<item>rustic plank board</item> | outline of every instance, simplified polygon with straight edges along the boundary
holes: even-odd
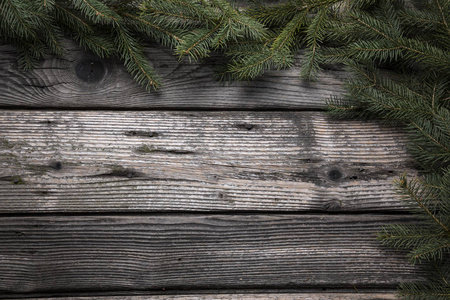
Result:
[[[266,215],[261,214],[231,215],[182,215],[172,214],[156,216],[91,216],[3,217],[0,221],[0,293],[22,293],[141,290],[225,289],[256,288],[365,288],[393,288],[400,282],[422,279],[425,274],[418,267],[410,265],[406,260],[403,252],[383,248],[374,236],[381,226],[393,222],[411,222],[415,219],[398,216],[366,215]]]
[[[270,293],[248,294],[222,294],[194,295],[171,295],[157,296],[153,295],[149,296],[122,296],[116,297],[112,296],[106,297],[64,297],[58,298],[54,297],[50,298],[25,298],[29,300],[33,299],[40,300],[122,300],[252,300],[256,299],[277,300],[394,300],[398,299],[394,292],[390,293],[360,293],[354,292],[356,293]]]
[[[323,99],[338,95],[342,92],[342,79],[346,76],[343,71],[331,70],[323,72],[317,83],[309,83],[299,79],[300,55],[294,68],[287,70],[270,72],[256,81],[246,82],[222,83],[215,79],[214,70],[220,63],[220,56],[213,56],[200,64],[180,63],[171,50],[155,46],[146,48],[146,55],[153,64],[163,81],[164,86],[157,92],[148,93],[134,82],[120,62],[113,60],[101,60],[82,50],[68,41],[67,46],[69,51],[64,58],[48,58],[32,72],[21,72],[17,66],[17,54],[13,47],[0,44],[0,107],[73,108],[144,108],[161,109],[165,108],[180,109],[193,108],[214,109],[321,109],[325,107]],[[92,67],[92,71],[88,75],[79,71]]]
[[[0,213],[55,212],[205,211],[251,211],[255,210],[292,211],[374,211],[401,210],[403,204],[397,199],[393,181],[401,173],[408,169],[412,174],[411,159],[405,149],[405,134],[397,128],[385,126],[372,122],[330,120],[324,112],[183,112],[41,111],[7,110],[0,112]]]

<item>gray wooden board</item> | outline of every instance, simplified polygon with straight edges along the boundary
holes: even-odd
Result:
[[[292,69],[279,71],[272,71],[257,80],[250,82],[223,83],[215,79],[214,69],[220,65],[220,56],[213,56],[200,64],[178,61],[172,50],[154,46],[146,48],[146,54],[162,79],[164,86],[157,92],[148,93],[136,84],[119,61],[113,60],[100,60],[71,43],[67,42],[68,53],[62,58],[49,58],[43,62],[32,72],[20,71],[17,66],[17,52],[10,45],[0,45],[0,106],[18,107],[91,108],[171,108],[179,109],[190,108],[215,109],[321,109],[325,107],[324,99],[341,94],[342,89],[341,85],[346,73],[336,70],[324,71],[316,83],[299,80],[300,55]],[[93,70],[87,75],[81,71],[89,68]]]
[[[116,297],[112,296],[104,297],[86,297],[38,298],[25,298],[29,300],[104,300],[173,300],[252,300],[256,299],[275,300],[394,300],[398,299],[394,292],[388,293],[363,293],[355,292],[353,293],[272,293],[244,294],[227,294],[189,295],[172,295],[157,296],[153,295],[147,296],[120,296]]]
[[[413,174],[410,157],[405,149],[406,136],[399,128],[383,126],[375,122],[330,120],[324,112],[184,112],[44,111],[6,110],[0,112],[0,213],[57,212],[208,211],[383,211],[403,209],[403,203],[398,199],[393,182],[404,170]]]
[[[156,216],[84,216],[0,217],[0,293],[72,292],[87,291],[154,290],[268,288],[351,288],[360,289],[366,287],[385,289],[395,287],[398,283],[423,279],[424,273],[417,267],[410,265],[406,260],[403,252],[388,249],[380,245],[375,235],[382,225],[394,222],[413,222],[415,219],[398,216],[366,215],[266,215],[262,214],[232,215],[184,215],[173,214]]]

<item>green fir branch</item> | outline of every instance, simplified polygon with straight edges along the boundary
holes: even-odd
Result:
[[[71,0],[71,3],[93,22],[99,24],[107,24],[117,26],[117,23],[121,22],[120,16],[111,9],[104,3],[98,0]]]
[[[324,6],[326,7],[321,8],[314,18],[311,23],[308,27],[306,37],[307,45],[309,49],[302,65],[301,72],[301,77],[308,80],[312,80],[316,78],[317,74],[320,69],[319,64],[321,61],[321,56],[318,52],[320,45],[323,41],[326,29],[329,22],[327,17],[328,13],[329,6]]]
[[[132,36],[126,29],[118,27],[115,31],[116,35],[115,43],[126,68],[133,76],[136,82],[143,86],[148,90],[155,89],[160,85],[160,81],[155,72],[146,59],[137,39]]]
[[[407,177],[404,173],[397,182],[396,180],[397,186],[403,191],[405,196],[412,200],[413,203],[416,203],[421,212],[422,212],[427,216],[447,233],[450,233],[449,228],[439,219],[431,206],[430,201],[435,197],[431,197],[432,191],[429,190],[420,185],[420,182],[416,180],[408,181]]]

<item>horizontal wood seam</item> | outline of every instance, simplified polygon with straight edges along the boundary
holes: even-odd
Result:
[[[318,216],[322,215],[329,216],[338,215],[343,216],[347,215],[351,216],[355,215],[366,216],[409,216],[414,215],[407,211],[401,211],[397,210],[381,212],[377,210],[372,211],[368,210],[362,211],[324,211],[320,210],[300,211],[295,211],[251,210],[236,211],[232,210],[228,211],[224,210],[218,211],[193,211],[181,210],[177,211],[171,210],[170,211],[150,212],[94,212],[90,213],[82,212],[38,212],[16,213],[0,213],[0,218],[35,217],[79,217],[102,216],[121,217],[134,216],[138,217],[165,216],[204,216],[208,215],[215,216],[240,216],[263,215],[297,216]]]
[[[183,109],[168,107],[144,108],[128,108],[100,107],[90,107],[86,108],[74,107],[49,107],[17,106],[0,106],[0,110],[15,110],[38,111],[54,112],[61,111],[84,111],[88,112],[90,111],[121,112],[119,111],[128,112],[139,112],[143,111],[154,112],[158,111],[165,112],[265,112],[269,113],[286,112],[323,112],[327,111],[327,108],[288,108],[279,108],[275,109],[267,108],[210,108],[194,107]]]

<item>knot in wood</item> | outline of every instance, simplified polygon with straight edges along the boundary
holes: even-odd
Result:
[[[50,167],[56,170],[61,170],[62,168],[62,163],[59,161],[54,161],[50,162]]]
[[[336,200],[337,201],[332,201],[325,204],[324,207],[326,211],[334,212],[335,211],[341,211],[342,209],[342,203],[340,201]]]
[[[340,179],[341,177],[342,179],[342,174],[338,169],[334,168],[332,169],[328,172],[328,176],[331,180],[335,181]]]
[[[254,127],[254,125],[250,124],[246,124],[245,127],[247,130],[252,130]]]
[[[78,62],[75,68],[76,76],[83,81],[89,83],[96,83],[100,81],[104,77],[106,73],[106,69],[102,61],[97,60],[93,59],[85,59]]]

